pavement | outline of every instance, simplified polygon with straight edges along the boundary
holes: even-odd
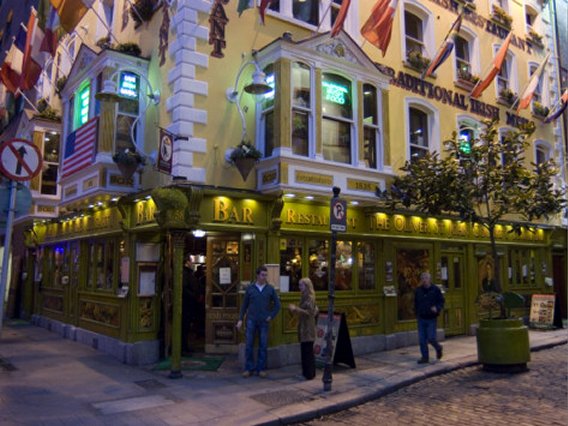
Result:
[[[316,380],[306,381],[300,377],[301,365],[289,366],[268,371],[268,378],[252,377],[244,379],[236,356],[227,356],[218,371],[184,371],[181,379],[168,379],[169,371],[152,370],[152,366],[138,367],[128,366],[87,346],[62,338],[56,334],[21,321],[6,321],[0,334],[0,425],[212,425],[277,425],[305,421],[367,402],[424,379],[478,364],[475,337],[465,336],[447,339],[444,343],[444,356],[442,360],[418,365],[419,349],[415,346],[356,356],[357,369],[334,365],[332,391],[323,392],[322,370],[318,370]],[[568,329],[558,329],[549,331],[531,330],[529,335],[532,352],[568,343]]]

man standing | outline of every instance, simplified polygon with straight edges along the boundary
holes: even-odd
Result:
[[[435,348],[437,359],[441,359],[443,354],[443,347],[436,341],[437,316],[442,312],[444,305],[444,298],[440,289],[435,285],[431,285],[431,276],[429,272],[422,272],[420,275],[420,286],[415,289],[415,310],[417,318],[420,349],[421,353],[421,357],[417,362],[421,364],[429,362],[429,355],[428,342]]]
[[[249,377],[256,371],[259,377],[267,377],[266,369],[267,359],[268,334],[269,324],[272,319],[277,315],[280,309],[280,301],[273,286],[267,284],[267,276],[268,274],[266,266],[259,266],[256,271],[256,281],[251,283],[246,290],[240,313],[239,320],[236,325],[239,330],[242,326],[242,321],[246,313],[246,348],[245,352],[246,362],[243,377]],[[259,337],[259,343],[256,367],[254,361],[254,341],[257,333]]]

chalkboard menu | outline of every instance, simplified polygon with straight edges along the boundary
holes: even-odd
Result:
[[[529,322],[531,327],[536,328],[552,328],[554,316],[555,298],[555,294],[534,294],[532,296]]]
[[[334,314],[332,329],[333,344],[331,357],[333,364],[343,363],[353,368],[356,367],[346,319],[344,314]],[[325,364],[328,351],[326,339],[325,339],[328,326],[328,316],[327,312],[319,312],[316,328],[316,339],[314,343],[314,352],[317,365],[322,366]]]

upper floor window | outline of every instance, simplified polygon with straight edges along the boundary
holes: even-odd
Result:
[[[525,5],[525,13],[526,33],[530,33],[531,30],[537,32],[539,28],[538,27],[538,22],[537,22],[539,14],[538,12],[528,5]]]
[[[60,134],[54,131],[43,133],[43,156],[44,164],[41,175],[40,186],[40,193],[48,195],[57,195],[57,183],[60,155]]]
[[[378,110],[378,101],[377,90],[372,84],[363,84],[363,130],[364,142],[363,147],[364,153],[364,159],[366,167],[376,169],[378,165],[378,161],[377,157],[378,153],[379,135]]]
[[[125,71],[120,73],[118,93],[120,97],[117,108],[115,142],[115,151],[124,151],[125,149],[134,150],[131,132],[136,136],[137,126],[132,130],[132,127],[139,114],[139,99],[140,77],[136,74]]]
[[[274,111],[275,93],[277,91],[273,90],[263,95],[260,101],[260,105],[262,129],[264,144],[264,156],[267,157],[271,156],[274,148]],[[275,87],[275,79],[273,65],[271,64],[263,69],[266,76],[266,81],[270,86]]]
[[[406,52],[406,57],[413,51],[423,54],[425,53],[424,42],[424,33],[423,22],[421,18],[414,14],[406,10],[404,13],[405,30]]]
[[[537,102],[542,104],[543,103],[542,94],[542,80],[544,79],[540,78],[538,82],[533,94],[532,103]],[[539,66],[537,66],[539,65],[534,63],[529,65],[529,80],[532,76],[537,70]]]
[[[89,120],[91,93],[91,89],[90,82],[86,80],[79,88],[75,93],[74,114],[74,128],[80,127]]]
[[[329,31],[332,27],[336,20],[342,3],[347,0],[272,0],[267,10],[275,12],[286,18],[293,19],[315,27],[318,27],[320,31]],[[349,27],[348,22],[344,26]]]
[[[455,48],[456,66],[458,78],[469,80],[469,76],[473,74],[471,63],[470,46],[469,41],[461,36],[457,36],[455,42]]]
[[[504,93],[508,92],[514,95],[515,91],[515,83],[514,85],[515,77],[515,63],[514,56],[508,51],[506,58],[503,63],[501,69],[498,74],[496,78],[496,83],[497,95],[500,97],[507,97]]]
[[[546,144],[542,142],[537,142],[535,146],[535,162],[538,166],[539,165],[549,160],[550,158],[550,147]]]
[[[429,151],[430,143],[430,132],[428,114],[422,110],[415,107],[409,107],[409,132],[410,154],[411,161],[422,157]]]
[[[296,155],[309,156],[309,143],[313,119],[312,110],[311,81],[311,70],[309,66],[300,62],[293,62],[291,72],[292,86],[292,153]]]
[[[323,156],[325,160],[349,164],[352,164],[352,132],[353,118],[352,93],[351,82],[347,79],[338,75],[329,73],[324,73],[322,77],[322,136]]]

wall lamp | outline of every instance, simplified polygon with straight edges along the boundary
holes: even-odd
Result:
[[[118,103],[120,99],[128,98],[133,99],[138,96],[138,92],[139,88],[135,81],[135,76],[144,81],[149,91],[146,95],[154,105],[159,105],[161,98],[161,94],[159,90],[154,90],[148,79],[142,74],[137,71],[119,68],[103,83],[103,90],[95,95],[95,98],[100,101],[106,101],[114,103]],[[151,164],[155,164],[155,158],[146,154],[143,149],[138,143],[134,133],[137,124],[141,117],[148,110],[149,102],[142,112],[141,110],[131,126],[130,131],[131,140],[136,152],[141,156],[144,161],[149,160]],[[121,81],[121,87],[117,89],[117,85],[115,81],[118,76],[126,73],[125,82]],[[128,74],[132,75],[128,82]]]
[[[266,81],[266,74],[261,69],[256,59],[257,52],[254,49],[251,54],[252,59],[244,62],[240,67],[237,74],[234,86],[226,90],[226,96],[229,102],[236,104],[241,119],[242,129],[242,140],[246,139],[246,125],[243,108],[240,105],[239,89],[238,91],[240,77],[245,69],[250,65],[254,66],[255,70],[253,73],[251,82],[243,87],[244,91],[250,94],[257,95],[262,95],[268,93],[274,89]]]

